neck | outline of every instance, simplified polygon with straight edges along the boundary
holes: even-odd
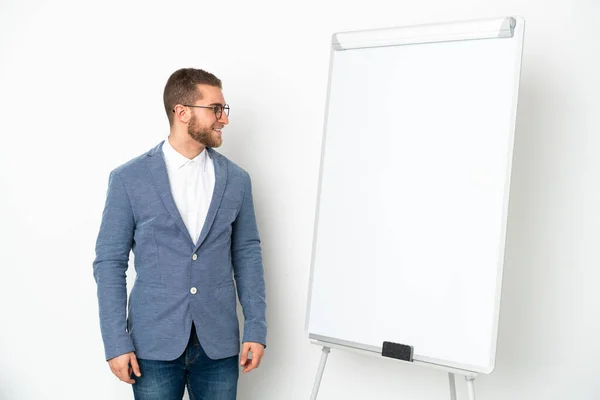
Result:
[[[192,159],[199,155],[205,148],[205,146],[191,138],[188,134],[183,135],[175,132],[171,131],[167,139],[171,145],[177,152],[181,154],[188,159]]]

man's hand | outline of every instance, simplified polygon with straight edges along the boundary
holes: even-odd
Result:
[[[262,358],[264,353],[264,347],[262,344],[253,342],[244,342],[242,348],[241,359],[240,363],[244,368],[242,372],[245,373],[259,367]],[[250,360],[248,357],[248,352],[252,353],[252,357]]]
[[[122,381],[130,384],[134,384],[135,380],[131,379],[131,374],[133,370],[136,376],[140,377],[141,375],[137,359],[134,352],[130,352],[111,359],[108,362],[112,372]]]

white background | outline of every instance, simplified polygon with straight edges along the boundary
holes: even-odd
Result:
[[[599,264],[600,204],[600,121],[597,116],[600,87],[599,2],[591,0],[415,1],[324,2],[227,1],[215,2],[55,2],[4,0],[0,5],[0,318],[0,399],[130,399],[132,389],[112,376],[104,359],[97,314],[96,289],[92,274],[95,241],[110,169],[150,148],[166,137],[168,125],[162,104],[162,89],[171,72],[186,66],[205,68],[223,79],[226,99],[232,106],[231,125],[225,129],[223,152],[249,171],[253,177],[256,207],[263,243],[268,293],[269,346],[260,369],[240,379],[239,399],[308,399],[321,351],[307,341],[304,328],[311,245],[331,34],[340,31],[517,14],[527,19],[520,97],[496,372],[476,380],[478,399],[585,399],[600,398],[597,360],[600,355],[600,273]],[[447,399],[448,393],[445,373],[397,364],[392,361],[332,351],[318,399]],[[378,145],[375,135],[356,145],[367,148]]]

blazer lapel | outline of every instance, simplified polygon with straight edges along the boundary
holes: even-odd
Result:
[[[154,149],[148,154],[150,157],[150,171],[156,188],[167,210],[182,232],[192,244],[194,243],[189,233],[177,208],[171,193],[169,180],[162,150],[163,141]]]
[[[215,173],[215,185],[210,205],[208,210],[206,219],[200,234],[195,250],[196,252],[207,236],[213,223],[224,193],[227,181],[227,164],[221,155],[208,146],[207,148],[213,161]]]

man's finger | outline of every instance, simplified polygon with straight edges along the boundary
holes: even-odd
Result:
[[[135,375],[138,377],[142,376],[141,375],[141,373],[139,365],[135,356],[133,354],[130,360],[131,366]]]
[[[253,360],[248,360],[248,362],[246,364],[244,370],[243,368],[243,373],[246,373],[254,369],[255,367],[252,361]]]
[[[247,362],[248,358],[249,346],[248,347],[245,343],[242,348],[241,358],[240,361],[240,365],[245,366]]]
[[[258,367],[259,362],[258,357],[254,356],[254,353],[252,359],[248,359],[244,366],[246,367],[243,370],[244,373],[248,372]]]
[[[253,355],[253,360],[256,359],[256,367],[257,369],[260,365],[262,360],[262,354],[260,355]]]
[[[122,381],[126,383],[131,384],[135,383],[135,380],[131,379],[130,375],[128,374],[129,368],[129,366],[126,366],[118,371],[117,377]]]
[[[257,345],[253,347],[252,352],[252,357],[253,363],[257,369],[260,366],[264,352],[262,345]]]

